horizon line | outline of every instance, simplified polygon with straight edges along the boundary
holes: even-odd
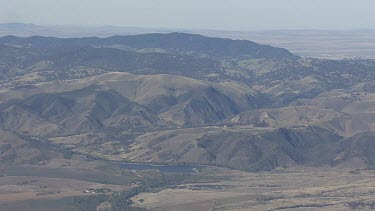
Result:
[[[108,28],[129,29],[152,30],[163,30],[171,32],[176,31],[174,32],[185,31],[207,31],[230,32],[258,32],[281,31],[323,31],[321,32],[328,31],[326,32],[333,31],[343,31],[341,32],[350,31],[375,31],[375,28],[292,28],[258,29],[251,30],[249,29],[239,30],[241,29],[223,29],[201,28],[186,28],[164,27],[153,27],[133,26],[129,26],[107,25],[92,25],[70,24],[56,24],[52,25],[48,24],[44,25],[45,24],[40,24],[20,22],[0,22],[0,25],[19,25],[41,27],[61,27],[84,28],[89,28],[93,29],[98,28]]]

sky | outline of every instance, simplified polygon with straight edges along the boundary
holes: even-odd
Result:
[[[0,0],[0,23],[31,23],[41,25],[67,25],[90,26],[122,26],[152,28],[201,29],[234,30],[306,29],[375,29],[375,0]]]

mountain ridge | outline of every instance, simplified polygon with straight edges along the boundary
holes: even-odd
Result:
[[[24,45],[32,46],[43,49],[54,47],[80,46],[97,45],[122,45],[139,50],[147,48],[159,48],[166,49],[171,53],[176,54],[183,54],[188,55],[192,53],[199,54],[210,57],[228,57],[249,56],[253,58],[299,58],[285,49],[272,47],[268,45],[262,45],[246,40],[234,40],[226,38],[217,38],[207,37],[197,34],[179,33],[175,32],[173,33],[163,34],[159,33],[139,35],[119,36],[115,36],[104,38],[91,37],[81,38],[60,38],[36,36],[23,38],[14,36],[5,36],[0,38],[0,44],[15,45]]]

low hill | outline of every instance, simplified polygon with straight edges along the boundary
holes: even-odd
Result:
[[[237,129],[205,128],[168,131],[139,136],[129,150],[125,154],[128,159],[138,162],[177,163],[187,163],[213,165],[224,166],[237,169],[250,170],[270,170],[279,167],[285,167],[297,165],[329,165],[332,154],[331,150],[341,138],[330,131],[319,128],[300,127],[291,129],[281,128],[283,129]]]
[[[375,149],[375,134],[372,130],[371,132],[366,132],[360,133],[352,137],[340,141],[338,150],[332,159],[332,164],[345,167],[351,167],[356,166],[356,168],[373,167],[375,166],[375,154],[373,153]]]
[[[200,126],[218,123],[243,111],[253,109],[258,106],[258,94],[246,86],[242,86],[235,83],[228,83],[218,84],[201,81],[178,76],[160,75],[139,76],[126,73],[109,73],[103,75],[92,77],[85,79],[73,81],[56,83],[55,82],[43,83],[27,87],[27,91],[24,89],[14,89],[5,91],[0,94],[0,99],[7,100],[27,97],[39,93],[47,92],[51,93],[67,91],[71,91],[84,88],[93,85],[97,85],[105,89],[114,90],[124,97],[130,100],[138,103],[146,107],[156,115],[168,121],[172,121],[180,125]]]
[[[0,117],[1,121],[0,126],[13,131],[23,134],[46,137],[61,135],[65,135],[80,134],[105,128],[114,130],[115,129],[128,130],[126,129],[140,130],[159,125],[167,127],[167,124],[161,121],[146,108],[134,102],[132,102],[115,91],[102,89],[91,86],[73,91],[54,94],[42,94],[34,95],[25,99],[13,101],[0,105]]]
[[[333,119],[341,115],[340,113],[336,112],[332,109],[326,109],[310,106],[291,106],[277,109],[259,109],[254,111],[250,111],[242,113],[231,119],[228,123],[236,125],[252,125],[260,127],[288,127],[298,125],[309,125],[316,124],[320,122],[325,122]]]

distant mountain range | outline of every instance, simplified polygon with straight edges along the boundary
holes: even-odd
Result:
[[[108,37],[120,35],[134,35],[154,33],[167,33],[176,32],[194,34],[200,34],[211,37],[216,37],[246,40],[251,40],[263,44],[286,48],[298,56],[309,57],[332,59],[355,58],[374,58],[375,50],[373,43],[375,43],[375,30],[371,29],[343,30],[289,30],[239,31],[201,30],[150,28],[128,27],[106,26],[99,27],[77,26],[44,26],[32,24],[16,23],[0,23],[0,36],[5,36],[10,35],[23,37],[38,36],[75,38],[80,37]]]
[[[200,57],[212,57],[216,58],[221,57],[234,57],[247,56],[251,58],[290,58],[297,57],[284,49],[258,44],[250,41],[242,40],[235,40],[220,38],[210,38],[195,34],[175,33],[167,34],[151,34],[127,36],[116,36],[105,38],[98,38],[94,37],[86,38],[63,38],[39,37],[37,36],[25,38],[10,36],[0,37],[0,44],[11,46],[15,46],[30,47],[45,50],[52,49],[60,51],[63,49],[69,49],[81,47],[112,48],[131,51],[140,51],[143,53],[162,53],[186,55],[196,55]]]

